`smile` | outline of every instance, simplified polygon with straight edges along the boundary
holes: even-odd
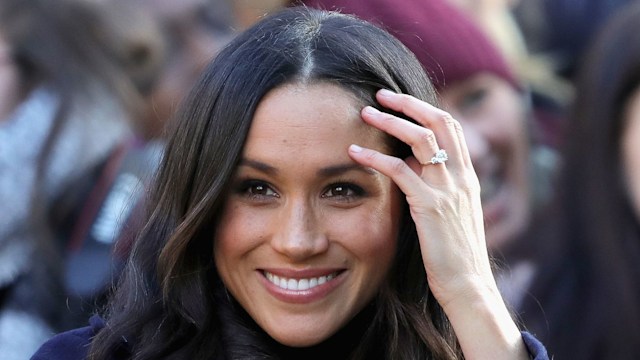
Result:
[[[265,271],[264,272],[265,277],[272,283],[282,289],[289,290],[298,291],[302,291],[311,289],[315,287],[326,283],[332,280],[337,276],[337,272],[323,276],[297,279],[278,276],[269,272]]]

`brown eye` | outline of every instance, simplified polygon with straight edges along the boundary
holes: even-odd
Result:
[[[360,187],[352,184],[333,184],[327,188],[327,189],[322,195],[323,198],[352,198],[360,196],[365,192]]]
[[[250,198],[260,198],[279,197],[279,194],[267,183],[262,181],[254,180],[249,180],[251,181],[246,181],[241,184],[238,189],[238,192]]]
[[[248,189],[251,194],[258,195],[268,195],[268,193],[269,189],[266,186],[262,185],[254,185]]]
[[[352,194],[353,192],[352,190],[348,188],[341,185],[339,185],[334,187],[328,191],[332,194],[329,196],[348,196]]]
[[[248,188],[248,192],[252,195],[259,196],[264,196],[277,197],[277,193],[272,189],[268,186],[264,184],[257,184],[253,185]]]

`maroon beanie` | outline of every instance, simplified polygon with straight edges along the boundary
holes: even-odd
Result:
[[[354,15],[377,24],[390,32],[406,45],[417,57],[429,75],[437,89],[441,89],[447,85],[460,81],[481,72],[489,72],[499,76],[518,88],[518,83],[502,55],[477,25],[463,13],[445,0],[303,0],[304,4],[311,7],[329,10],[335,10]]]

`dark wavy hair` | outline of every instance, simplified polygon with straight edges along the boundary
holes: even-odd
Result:
[[[155,185],[150,194],[147,221],[131,251],[129,261],[106,313],[107,325],[93,340],[90,359],[106,359],[120,351],[127,352],[132,359],[176,359],[245,358],[276,359],[281,355],[262,346],[259,339],[261,330],[248,325],[230,334],[225,329],[242,316],[242,309],[232,305],[217,274],[213,260],[213,233],[258,104],[269,91],[285,84],[325,82],[338,85],[355,94],[363,103],[380,107],[375,101],[375,92],[382,88],[412,95],[433,104],[437,102],[434,89],[414,55],[395,38],[375,26],[347,15],[301,7],[287,9],[264,19],[232,41],[212,62],[188,97],[177,117]],[[349,349],[349,358],[428,359],[456,359],[462,357],[459,345],[445,314],[430,292],[420,254],[415,226],[405,205],[395,262],[387,281],[369,309],[373,308],[361,339]],[[406,144],[391,140],[394,156],[405,157],[412,153]]]
[[[627,128],[625,110],[631,97],[640,87],[640,6],[637,2],[620,8],[608,21],[590,46],[581,64],[577,80],[577,94],[566,133],[566,142],[562,155],[563,165],[558,183],[557,194],[549,232],[531,241],[536,244],[540,264],[538,274],[522,308],[522,317],[529,328],[544,341],[550,353],[560,359],[636,359],[640,357],[640,229],[639,214],[634,211],[623,166],[621,140]]]

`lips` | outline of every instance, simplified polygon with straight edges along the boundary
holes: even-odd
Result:
[[[294,278],[279,276],[267,271],[264,271],[265,277],[273,284],[277,286],[282,289],[287,290],[300,291],[309,290],[326,283],[334,279],[338,274],[338,272],[334,272],[330,274],[322,276],[303,278]]]
[[[280,301],[291,304],[310,304],[324,299],[336,289],[340,287],[345,281],[347,272],[345,269],[337,269],[293,271],[287,269],[269,270],[260,270],[265,288],[270,294]]]

